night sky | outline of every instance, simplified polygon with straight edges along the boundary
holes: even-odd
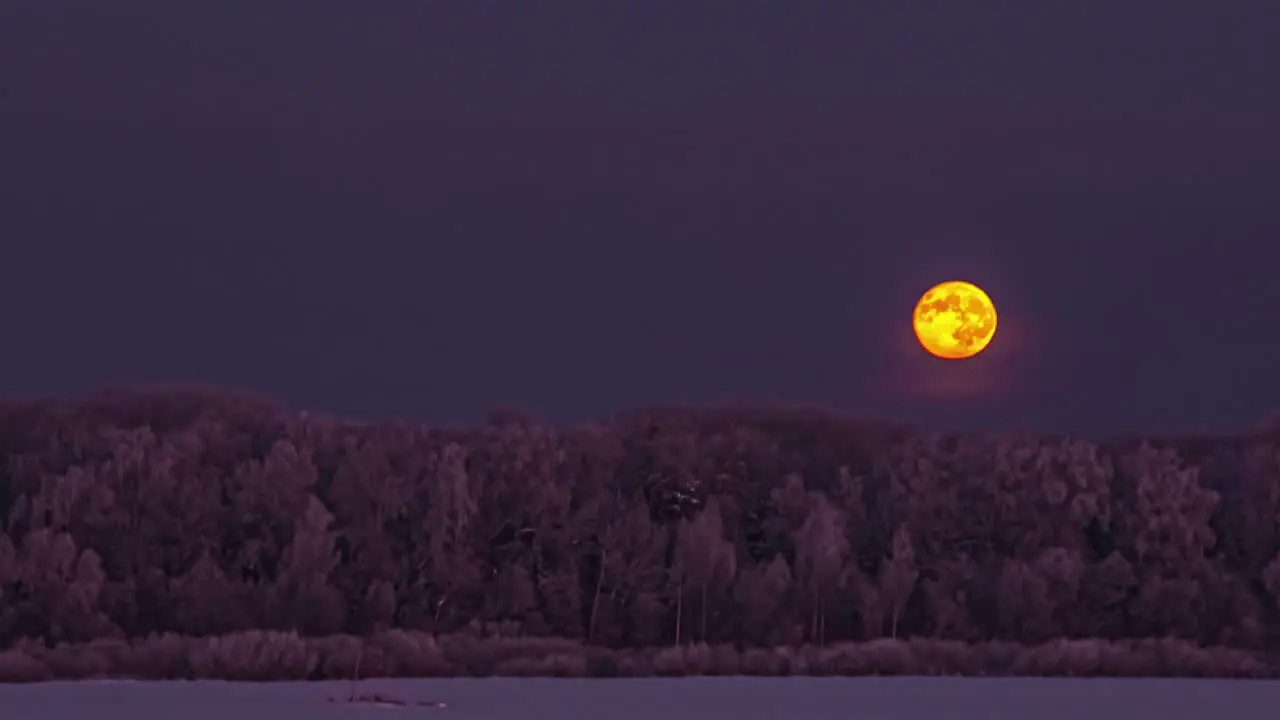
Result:
[[[516,406],[561,423],[646,404],[780,403],[818,406],[943,429],[1013,427],[1089,433],[1239,430],[1280,409],[1280,3],[1204,0],[911,2],[492,1],[134,2],[0,1],[0,392],[25,396],[85,393],[104,386],[174,381],[227,386],[274,395],[291,406],[367,419],[408,417],[436,423],[474,422],[493,406]],[[916,345],[909,324],[912,305],[929,285],[958,277],[983,286],[1002,314],[993,345],[974,361],[936,361]]]

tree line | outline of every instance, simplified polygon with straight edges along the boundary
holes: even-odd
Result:
[[[260,398],[210,389],[111,391],[75,401],[4,402],[0,413],[0,648],[24,639],[50,645],[153,635],[220,636],[247,630],[294,631],[303,637],[364,636],[395,629],[440,635],[462,632],[569,639],[604,648],[704,645],[799,646],[890,638],[1037,644],[1058,639],[1181,639],[1193,644],[1275,651],[1280,635],[1280,436],[1092,440],[1018,433],[939,435],[817,411],[779,408],[655,408],[626,412],[597,423],[559,428],[507,410],[473,427],[434,428],[411,422],[357,423],[294,412]]]

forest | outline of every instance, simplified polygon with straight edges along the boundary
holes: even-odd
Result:
[[[1083,439],[1018,433],[939,435],[814,409],[651,407],[576,426],[554,426],[517,411],[496,411],[473,427],[431,427],[408,421],[361,423],[294,411],[262,397],[202,387],[103,391],[87,398],[0,402],[0,679],[107,676],[313,678],[366,674],[533,674],[566,675],[858,673],[1274,675],[1280,655],[1280,433],[1219,437]]]

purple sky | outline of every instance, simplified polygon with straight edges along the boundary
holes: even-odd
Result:
[[[100,2],[0,0],[0,393],[80,393],[108,384],[185,380],[269,392],[296,406],[369,418],[407,416],[435,422],[473,421],[494,404],[516,405],[561,422],[647,403],[781,402],[811,404],[945,428],[1017,426],[1090,432],[1236,429],[1280,409],[1280,282],[1280,4],[1259,1],[1005,2],[485,2]],[[983,285],[1003,314],[992,348],[969,364],[935,361],[912,343],[910,307],[931,283],[959,277]]]

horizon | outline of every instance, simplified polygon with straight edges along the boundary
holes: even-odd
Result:
[[[35,405],[46,403],[74,406],[113,396],[140,397],[170,394],[175,397],[206,396],[210,394],[230,399],[238,398],[266,404],[283,412],[309,419],[326,419],[347,425],[372,426],[408,423],[428,429],[467,430],[492,424],[494,418],[515,418],[559,430],[606,425],[616,420],[634,415],[684,413],[694,416],[719,416],[737,413],[752,417],[762,414],[796,418],[817,417],[906,432],[918,436],[966,437],[970,436],[1029,435],[1033,437],[1075,439],[1098,443],[1149,441],[1176,443],[1180,441],[1234,441],[1243,439],[1280,437],[1280,426],[1270,420],[1237,430],[1213,431],[1174,431],[1158,432],[1136,429],[1107,434],[1044,431],[1029,427],[959,428],[940,428],[924,426],[910,421],[855,413],[843,408],[816,404],[755,402],[696,403],[651,403],[615,408],[597,416],[577,420],[559,421],[519,406],[499,405],[483,410],[474,418],[445,423],[434,423],[408,416],[373,417],[341,414],[294,404],[270,394],[237,388],[194,383],[163,382],[129,385],[105,386],[88,393],[29,395],[11,394],[0,397],[0,403],[13,402]]]

